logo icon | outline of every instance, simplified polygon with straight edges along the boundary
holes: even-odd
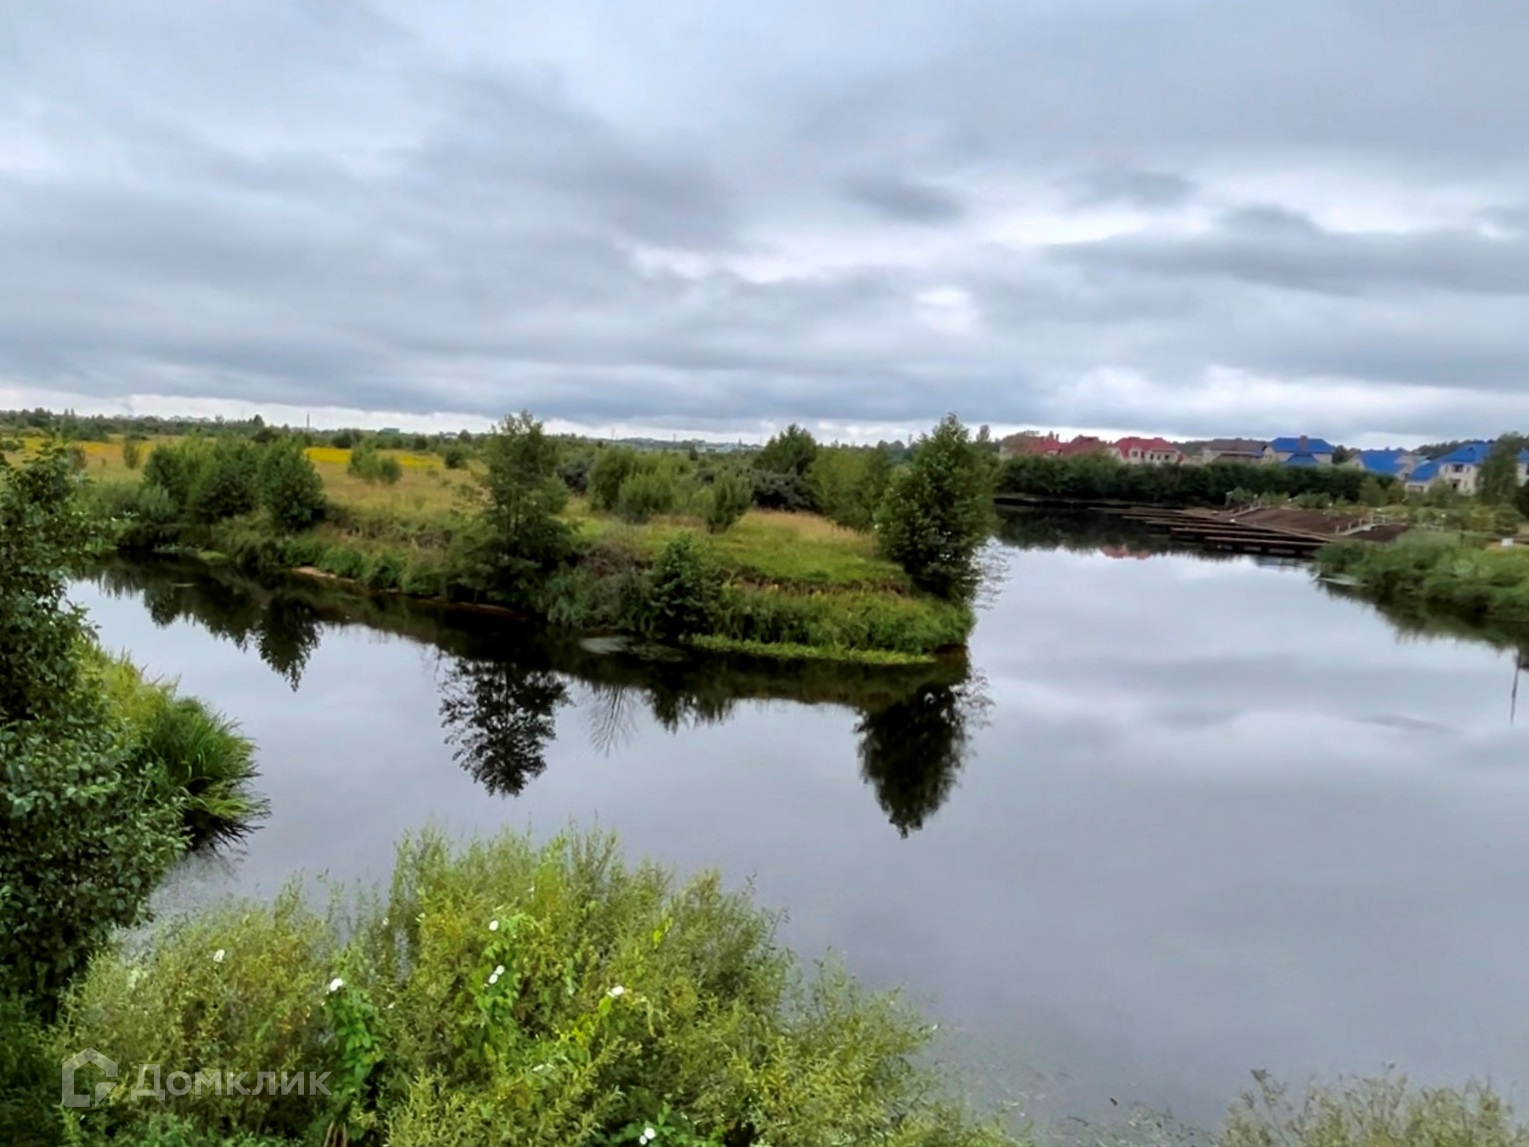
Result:
[[[114,1081],[118,1070],[115,1062],[93,1049],[86,1048],[62,1063],[62,1102],[64,1107],[87,1108],[104,1101],[117,1085],[113,1082],[102,1081],[96,1084],[93,1097],[89,1094],[77,1094],[74,1085],[76,1070],[89,1064],[98,1068]]]

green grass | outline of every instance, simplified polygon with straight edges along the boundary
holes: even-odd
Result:
[[[703,651],[761,657],[783,661],[838,661],[887,666],[932,664],[937,659],[931,654],[912,654],[893,651],[873,650],[860,650],[787,643],[767,643],[716,636],[703,636],[690,640],[690,644]]]
[[[1352,542],[1328,546],[1318,556],[1318,571],[1356,583],[1356,592],[1382,606],[1420,614],[1433,613],[1502,631],[1521,640],[1529,639],[1529,549],[1484,547],[1451,535],[1414,532],[1387,546]]]
[[[253,744],[240,734],[235,723],[219,715],[197,699],[179,696],[172,682],[148,680],[126,657],[113,657],[94,649],[86,662],[99,681],[113,712],[124,722],[129,766],[155,778],[181,804],[188,843],[193,847],[230,841],[246,834],[267,811],[266,802],[252,791],[256,772]]]
[[[750,581],[791,586],[858,588],[910,592],[910,583],[900,567],[877,556],[873,536],[851,531],[815,514],[751,510],[724,534],[707,536],[710,548],[726,572]],[[629,524],[611,515],[594,513],[581,499],[571,500],[565,516],[586,541],[631,551],[650,561],[666,543],[683,531],[706,532],[700,520],[686,517],[659,518],[642,524]]]

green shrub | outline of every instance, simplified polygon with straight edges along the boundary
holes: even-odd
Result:
[[[947,600],[970,601],[982,580],[978,554],[994,528],[993,489],[993,463],[983,444],[972,441],[965,427],[951,414],[929,435],[919,439],[912,461],[894,473],[875,518],[879,547],[884,556],[902,566],[917,586]]]
[[[629,475],[621,484],[615,506],[616,513],[629,521],[642,522],[654,516],[673,512],[678,494],[677,484],[672,474],[656,469],[643,469]]]
[[[458,470],[467,468],[469,457],[467,449],[459,445],[450,445],[442,453],[443,462],[446,470]]]
[[[679,886],[668,872],[649,864],[625,866],[609,837],[569,834],[540,847],[515,834],[454,850],[436,835],[403,844],[386,903],[320,916],[289,891],[273,905],[233,905],[159,929],[142,953],[123,949],[101,957],[70,995],[55,1039],[58,1050],[94,1047],[122,1062],[240,1070],[329,1071],[330,1098],[181,1096],[175,1110],[190,1129],[321,1139],[326,1131],[402,1146],[631,1143],[651,1125],[661,1144],[892,1142],[907,1147],[973,1147],[1010,1141],[951,1106],[919,1059],[932,1029],[896,998],[867,996],[832,968],[806,983],[774,938],[775,919],[707,874]],[[158,1104],[117,1089],[102,1115],[108,1131],[140,1127]]]
[[[214,444],[191,489],[186,509],[193,522],[210,523],[246,514],[255,509],[258,502],[258,487],[259,449],[246,439],[220,437]]]
[[[709,492],[705,507],[705,521],[708,531],[715,534],[725,532],[744,516],[752,502],[751,489],[741,478],[732,474],[724,474],[716,479]]]
[[[258,1072],[334,1072],[339,1068],[328,1017],[327,988],[341,970],[340,943],[326,917],[308,906],[294,885],[269,904],[231,904],[157,925],[142,953],[120,948],[102,956],[65,1000],[54,1039],[56,1062],[82,1047],[93,1047],[120,1064],[160,1064],[164,1078],[174,1071],[248,1072],[241,1084],[253,1092]],[[175,1099],[176,1114],[205,1130],[265,1132],[278,1136],[302,1137],[325,1112],[323,1096],[217,1094],[210,1088]],[[161,1101],[118,1087],[100,1116],[109,1129],[130,1126],[163,1109]]]
[[[673,641],[714,631],[720,604],[722,577],[715,563],[689,531],[677,535],[664,546],[655,561],[649,575],[645,631],[659,639]]]
[[[128,470],[137,470],[142,460],[142,441],[132,435],[124,439],[122,446],[122,460]]]
[[[265,448],[259,465],[258,482],[260,504],[278,531],[295,532],[307,529],[323,516],[326,507],[322,479],[296,438],[286,437],[275,441]]]
[[[384,456],[378,461],[376,471],[376,479],[386,485],[395,485],[402,477],[402,465],[395,456]]]
[[[621,488],[624,482],[640,469],[640,459],[636,451],[626,447],[611,446],[604,449],[597,455],[586,481],[591,508],[609,511],[616,509]]]
[[[70,731],[40,724],[0,727],[0,921],[0,987],[45,1001],[60,989],[113,929],[135,923],[149,894],[183,849],[180,808],[154,779],[127,767],[123,752],[113,744],[104,715]]]

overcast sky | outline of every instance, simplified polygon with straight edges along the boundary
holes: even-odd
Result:
[[[1529,430],[1529,10],[1524,0],[567,0],[0,0],[0,405],[235,413],[444,426],[472,425],[525,406],[563,426],[754,436],[793,419],[847,437],[925,426],[952,408],[973,424],[1202,435],[1304,433],[1362,444]]]

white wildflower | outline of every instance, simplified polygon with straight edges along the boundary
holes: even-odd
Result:
[[[625,994],[626,990],[622,985],[617,985],[608,990],[607,996],[611,998],[618,998]]]
[[[503,975],[505,971],[503,964],[496,966],[493,974],[497,977]]]
[[[499,927],[499,923],[498,919],[494,919],[489,922],[488,929],[489,931],[493,932],[497,931]]]
[[[225,950],[220,948],[214,953],[212,958],[214,963],[221,963],[225,957]]]
[[[657,1131],[650,1125],[647,1125],[639,1138],[639,1143],[646,1147],[647,1144],[657,1137]]]
[[[341,978],[337,977],[328,984],[328,992],[332,994],[344,986],[344,982]]]
[[[499,974],[497,972],[491,974],[488,980],[488,984],[491,985],[496,984],[499,978]]]

